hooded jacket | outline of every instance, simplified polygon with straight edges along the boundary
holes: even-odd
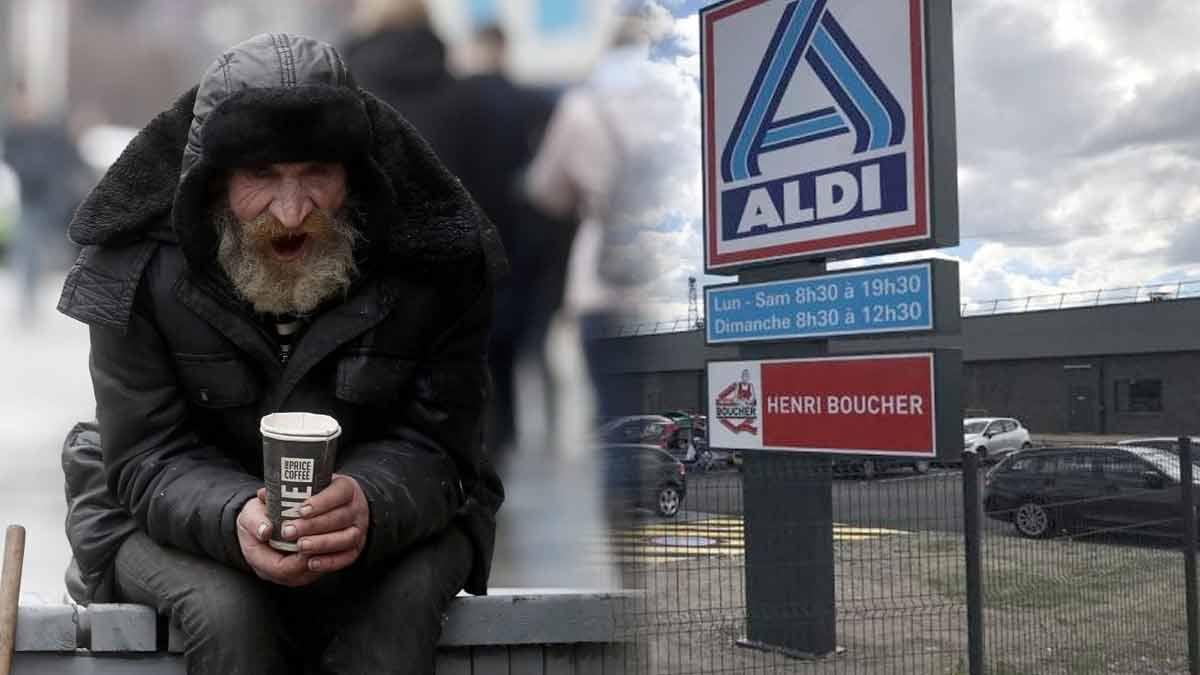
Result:
[[[307,38],[274,33],[253,38],[223,53],[195,87],[142,129],[80,207],[69,229],[72,240],[85,247],[66,279],[58,309],[88,324],[99,430],[75,429],[64,448],[68,506],[67,530],[82,582],[81,601],[106,601],[112,560],[125,535],[139,527],[157,542],[247,570],[234,530],[237,513],[263,483],[259,418],[273,411],[304,411],[330,414],[343,426],[336,471],[355,477],[368,499],[371,521],[359,569],[385,565],[425,538],[451,525],[465,529],[476,549],[467,591],[485,593],[502,488],[481,444],[483,413],[489,387],[486,352],[493,285],[506,269],[502,248],[491,224],[408,123],[391,108],[358,86],[333,47]],[[350,191],[362,204],[363,242],[354,252],[360,272],[346,295],[319,308],[286,361],[279,360],[273,337],[220,271],[216,261],[217,233],[207,217],[229,167],[316,159],[346,164]]]

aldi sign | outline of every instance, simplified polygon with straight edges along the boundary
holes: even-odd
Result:
[[[961,359],[956,351],[753,361],[721,361],[708,363],[710,443],[715,448],[750,450],[784,450],[802,452],[866,454],[902,457],[935,457],[939,451],[950,456],[961,451],[961,395],[954,383],[961,374]]]
[[[701,11],[706,268],[714,272],[758,263],[812,257],[854,257],[877,253],[957,244],[955,156],[949,3],[920,0],[731,0]]]

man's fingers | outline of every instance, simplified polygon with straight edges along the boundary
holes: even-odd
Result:
[[[239,515],[236,522],[239,529],[246,533],[249,536],[260,542],[266,542],[271,533],[272,526],[269,520],[265,515],[257,513],[257,509],[244,509]]]
[[[281,562],[282,555],[268,545],[257,543],[253,543],[243,548],[243,553],[249,566],[255,571],[257,575],[269,581],[276,582],[276,570]]]
[[[307,564],[307,569],[313,572],[318,572],[323,574],[340,570],[350,566],[358,557],[359,551],[353,549],[347,551],[308,559]]]
[[[354,524],[354,512],[344,505],[321,515],[289,521],[283,526],[283,535],[285,539],[290,540],[305,536],[326,534],[339,531],[349,527]]]
[[[266,491],[265,487],[263,488],[259,488],[256,494],[256,496],[259,500],[265,504],[267,497]]]
[[[348,550],[361,549],[362,533],[357,526],[353,526],[338,531],[316,536],[306,536],[299,541],[300,551],[307,555],[313,555],[337,553]]]
[[[308,518],[326,513],[351,501],[354,496],[354,483],[346,477],[338,474],[334,474],[331,484],[319,493],[309,499],[300,509],[302,516]]]

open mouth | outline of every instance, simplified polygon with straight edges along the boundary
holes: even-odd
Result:
[[[297,257],[303,252],[305,244],[308,239],[308,234],[302,233],[291,233],[271,238],[271,248],[276,257],[286,260],[289,260]]]

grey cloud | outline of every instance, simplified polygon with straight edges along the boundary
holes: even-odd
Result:
[[[1192,218],[1181,222],[1173,228],[1170,247],[1168,247],[1166,260],[1169,265],[1193,265],[1200,261],[1200,218]]]
[[[1109,97],[1097,86],[1105,81],[1108,70],[1106,63],[1080,48],[1055,46],[1048,23],[1039,15],[1008,4],[977,2],[956,4],[955,46],[956,90],[960,155],[971,164],[997,153],[1015,153],[1031,157],[1059,154],[1071,150],[1088,130],[1096,125]]]
[[[1200,72],[1194,72],[1165,83],[1156,82],[1139,88],[1133,101],[1122,107],[1099,128],[1082,149],[1085,154],[1103,153],[1133,146],[1160,145],[1178,146],[1182,150],[1194,155],[1200,152]]]

